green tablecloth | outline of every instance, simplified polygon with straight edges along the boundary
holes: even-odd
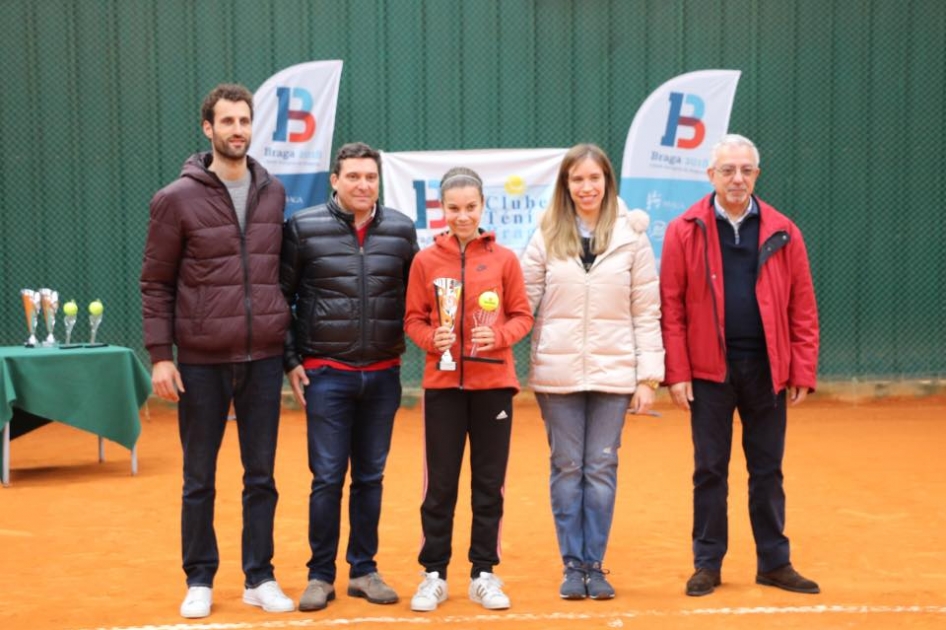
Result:
[[[141,430],[138,412],[151,393],[150,375],[137,357],[130,349],[118,346],[67,349],[53,348],[0,347],[0,431],[12,420],[16,409],[85,430],[131,449],[135,446]]]

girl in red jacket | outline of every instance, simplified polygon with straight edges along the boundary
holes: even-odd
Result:
[[[466,440],[469,435],[473,516],[469,557],[472,566],[469,597],[489,609],[506,609],[511,605],[492,569],[500,560],[499,536],[513,412],[512,399],[519,389],[511,346],[526,336],[533,322],[518,258],[511,250],[496,244],[494,235],[478,229],[484,205],[482,179],[471,169],[459,167],[449,170],[441,181],[441,200],[448,231],[438,236],[432,245],[417,254],[410,269],[404,330],[427,355],[424,374],[425,486],[421,510],[423,542],[419,558],[426,574],[410,604],[414,611],[432,611],[447,598],[447,570],[452,550],[452,532],[459,477]]]

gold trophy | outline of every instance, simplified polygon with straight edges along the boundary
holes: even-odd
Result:
[[[52,347],[56,345],[56,341],[54,335],[55,322],[59,304],[59,297],[58,292],[47,288],[43,288],[39,290],[43,319],[47,332],[46,340],[41,344],[45,347]]]
[[[40,303],[40,294],[32,289],[21,289],[21,296],[23,304],[29,333],[29,339],[23,344],[27,347],[34,347],[38,345],[38,341],[35,334]]]
[[[456,279],[448,278],[438,278],[433,281],[440,324],[449,328],[452,333],[456,323],[456,315],[459,308],[462,292],[462,283]],[[457,367],[449,348],[442,355],[438,363],[438,369],[446,371],[455,371]]]

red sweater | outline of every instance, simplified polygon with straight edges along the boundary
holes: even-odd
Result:
[[[485,233],[469,243],[462,254],[456,237],[446,234],[437,235],[433,245],[418,252],[411,267],[407,293],[405,332],[426,354],[423,388],[461,388],[475,390],[506,388],[519,389],[511,346],[526,336],[533,324],[533,316],[527,299],[519,261],[512,251],[496,243],[493,233]],[[458,365],[456,371],[441,371],[436,368],[442,354],[433,345],[434,331],[440,326],[433,281],[441,276],[462,281],[461,305],[456,317],[457,322],[454,332],[458,339],[450,351]],[[476,357],[470,357],[473,316],[480,308],[478,304],[479,297],[485,290],[498,293],[500,303],[495,320],[491,325],[496,335],[496,346],[488,352],[477,351]]]
[[[662,318],[661,324],[666,356],[666,383],[670,385],[698,378],[723,383],[727,372],[725,337],[724,286],[722,257],[717,230],[712,193],[672,221],[667,230],[661,258],[660,283]],[[816,302],[806,249],[801,232],[793,222],[774,208],[756,198],[760,211],[759,266],[755,292],[762,320],[774,389],[777,393],[787,386],[815,388],[819,342],[819,326]]]

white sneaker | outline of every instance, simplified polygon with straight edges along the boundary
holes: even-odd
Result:
[[[212,603],[212,588],[204,586],[194,586],[189,588],[180,608],[180,613],[183,618],[202,618],[210,615]]]
[[[436,610],[439,604],[445,602],[448,596],[447,582],[439,577],[439,572],[435,571],[428,573],[422,573],[425,577],[423,581],[419,586],[416,593],[411,600],[411,610],[423,612],[427,612]]]
[[[295,610],[295,605],[292,599],[285,595],[275,580],[271,580],[265,582],[254,588],[245,588],[243,598],[244,603],[255,606],[261,607],[264,611],[272,613],[285,612],[291,612]]]
[[[469,597],[473,602],[482,604],[486,609],[495,610],[508,609],[510,606],[510,601],[508,597],[502,590],[503,583],[497,576],[492,573],[486,572],[481,572],[478,578],[471,579],[469,590]]]

